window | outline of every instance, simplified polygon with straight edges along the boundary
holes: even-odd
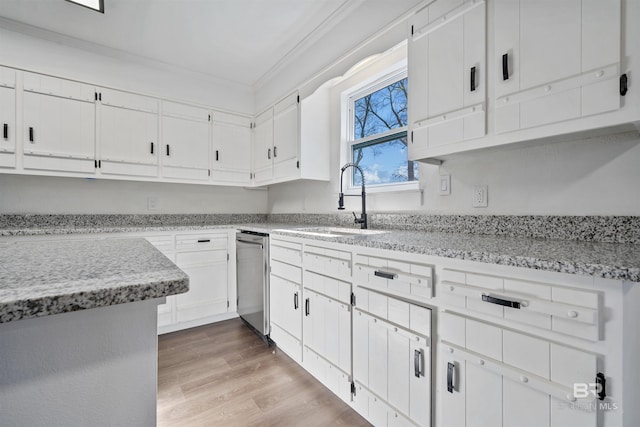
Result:
[[[99,12],[104,13],[104,0],[66,0],[68,1],[94,10]]]
[[[365,176],[365,183],[368,187],[396,185],[419,180],[417,161],[408,161],[407,116],[407,94],[408,80],[405,72],[390,77],[368,86],[349,96],[350,113],[349,152],[352,161],[361,167]],[[354,170],[352,177],[352,186],[361,186],[361,176]]]

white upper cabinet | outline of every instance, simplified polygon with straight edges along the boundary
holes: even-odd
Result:
[[[162,101],[162,144],[161,153],[162,177],[195,181],[209,181],[210,135],[210,111],[205,109],[188,105],[164,101]]]
[[[409,102],[409,118],[412,143],[409,147],[409,158],[420,158],[426,149],[485,136],[486,86],[485,47],[486,31],[485,22],[486,6],[483,0],[438,0],[413,16],[410,22],[408,72],[410,93]]]
[[[273,152],[274,130],[273,107],[255,117],[253,156],[253,161],[254,179],[256,184],[261,184],[270,182],[273,177]]]
[[[25,169],[57,171],[72,173],[95,173],[95,104],[96,92],[93,86],[68,80],[26,72],[22,75],[24,79],[23,106],[23,141],[24,153],[23,164]]]
[[[620,108],[621,100],[619,89],[620,65],[620,23],[621,9],[620,0],[565,0],[561,2],[549,0],[495,0],[495,41],[494,58],[496,70],[495,77],[495,132],[501,133],[543,125],[611,111]]]
[[[15,92],[16,75],[15,70],[3,67],[0,67],[0,130],[2,134],[0,138],[0,167],[6,167],[11,168],[15,167],[16,131],[16,99]]]
[[[251,139],[252,135],[250,118],[234,114],[218,112],[213,112],[212,119],[213,159],[212,163],[211,178],[213,182],[221,182],[226,184],[249,185],[251,181]]]
[[[330,80],[303,99],[297,91],[289,95],[255,118],[253,157],[254,182],[258,185],[263,185],[300,179],[329,180],[330,130],[330,105],[329,90],[331,86]]]
[[[295,92],[274,105],[273,136],[273,176],[275,180],[292,176],[297,174],[299,154],[300,138],[300,113],[299,94]]]
[[[135,94],[106,89],[100,89],[99,94],[100,113],[99,126],[99,170],[101,174],[127,175],[157,177],[158,173],[158,153],[159,149],[158,130],[158,100]]]

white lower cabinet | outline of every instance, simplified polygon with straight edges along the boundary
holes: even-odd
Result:
[[[598,382],[597,356],[591,353],[446,312],[441,312],[439,318],[441,330],[439,377],[440,401],[440,426],[597,426],[598,404],[591,392],[586,399],[574,392],[574,384],[583,384],[587,387]]]
[[[273,236],[270,243],[271,254],[270,265],[271,272],[270,279],[270,318],[271,330],[270,337],[276,343],[278,347],[298,363],[302,363],[302,297],[302,279],[301,256],[302,244],[280,241]]]
[[[429,426],[431,422],[431,357],[430,336],[422,333],[430,329],[430,309],[400,301],[405,312],[406,323],[396,323],[384,318],[367,312],[368,307],[356,306],[353,323],[353,375],[355,386],[354,407],[366,418],[376,426],[407,425]],[[420,311],[421,332],[411,329],[409,320],[411,310]],[[395,299],[385,296],[388,304],[393,305]]]

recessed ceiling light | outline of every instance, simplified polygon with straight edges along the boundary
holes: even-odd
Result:
[[[91,9],[99,12],[104,13],[104,0],[66,0],[68,1]]]

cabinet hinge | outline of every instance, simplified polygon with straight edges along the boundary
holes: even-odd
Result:
[[[350,302],[351,306],[356,306],[356,297],[354,293],[351,293],[350,298]]]
[[[621,96],[625,96],[628,90],[628,80],[626,72],[625,74],[620,75],[620,94]]]
[[[296,166],[299,170],[300,166],[300,161],[297,161],[296,164]]]
[[[350,385],[351,390],[351,394],[355,396],[356,394],[356,390],[355,383],[353,382],[351,382],[351,387]]]

